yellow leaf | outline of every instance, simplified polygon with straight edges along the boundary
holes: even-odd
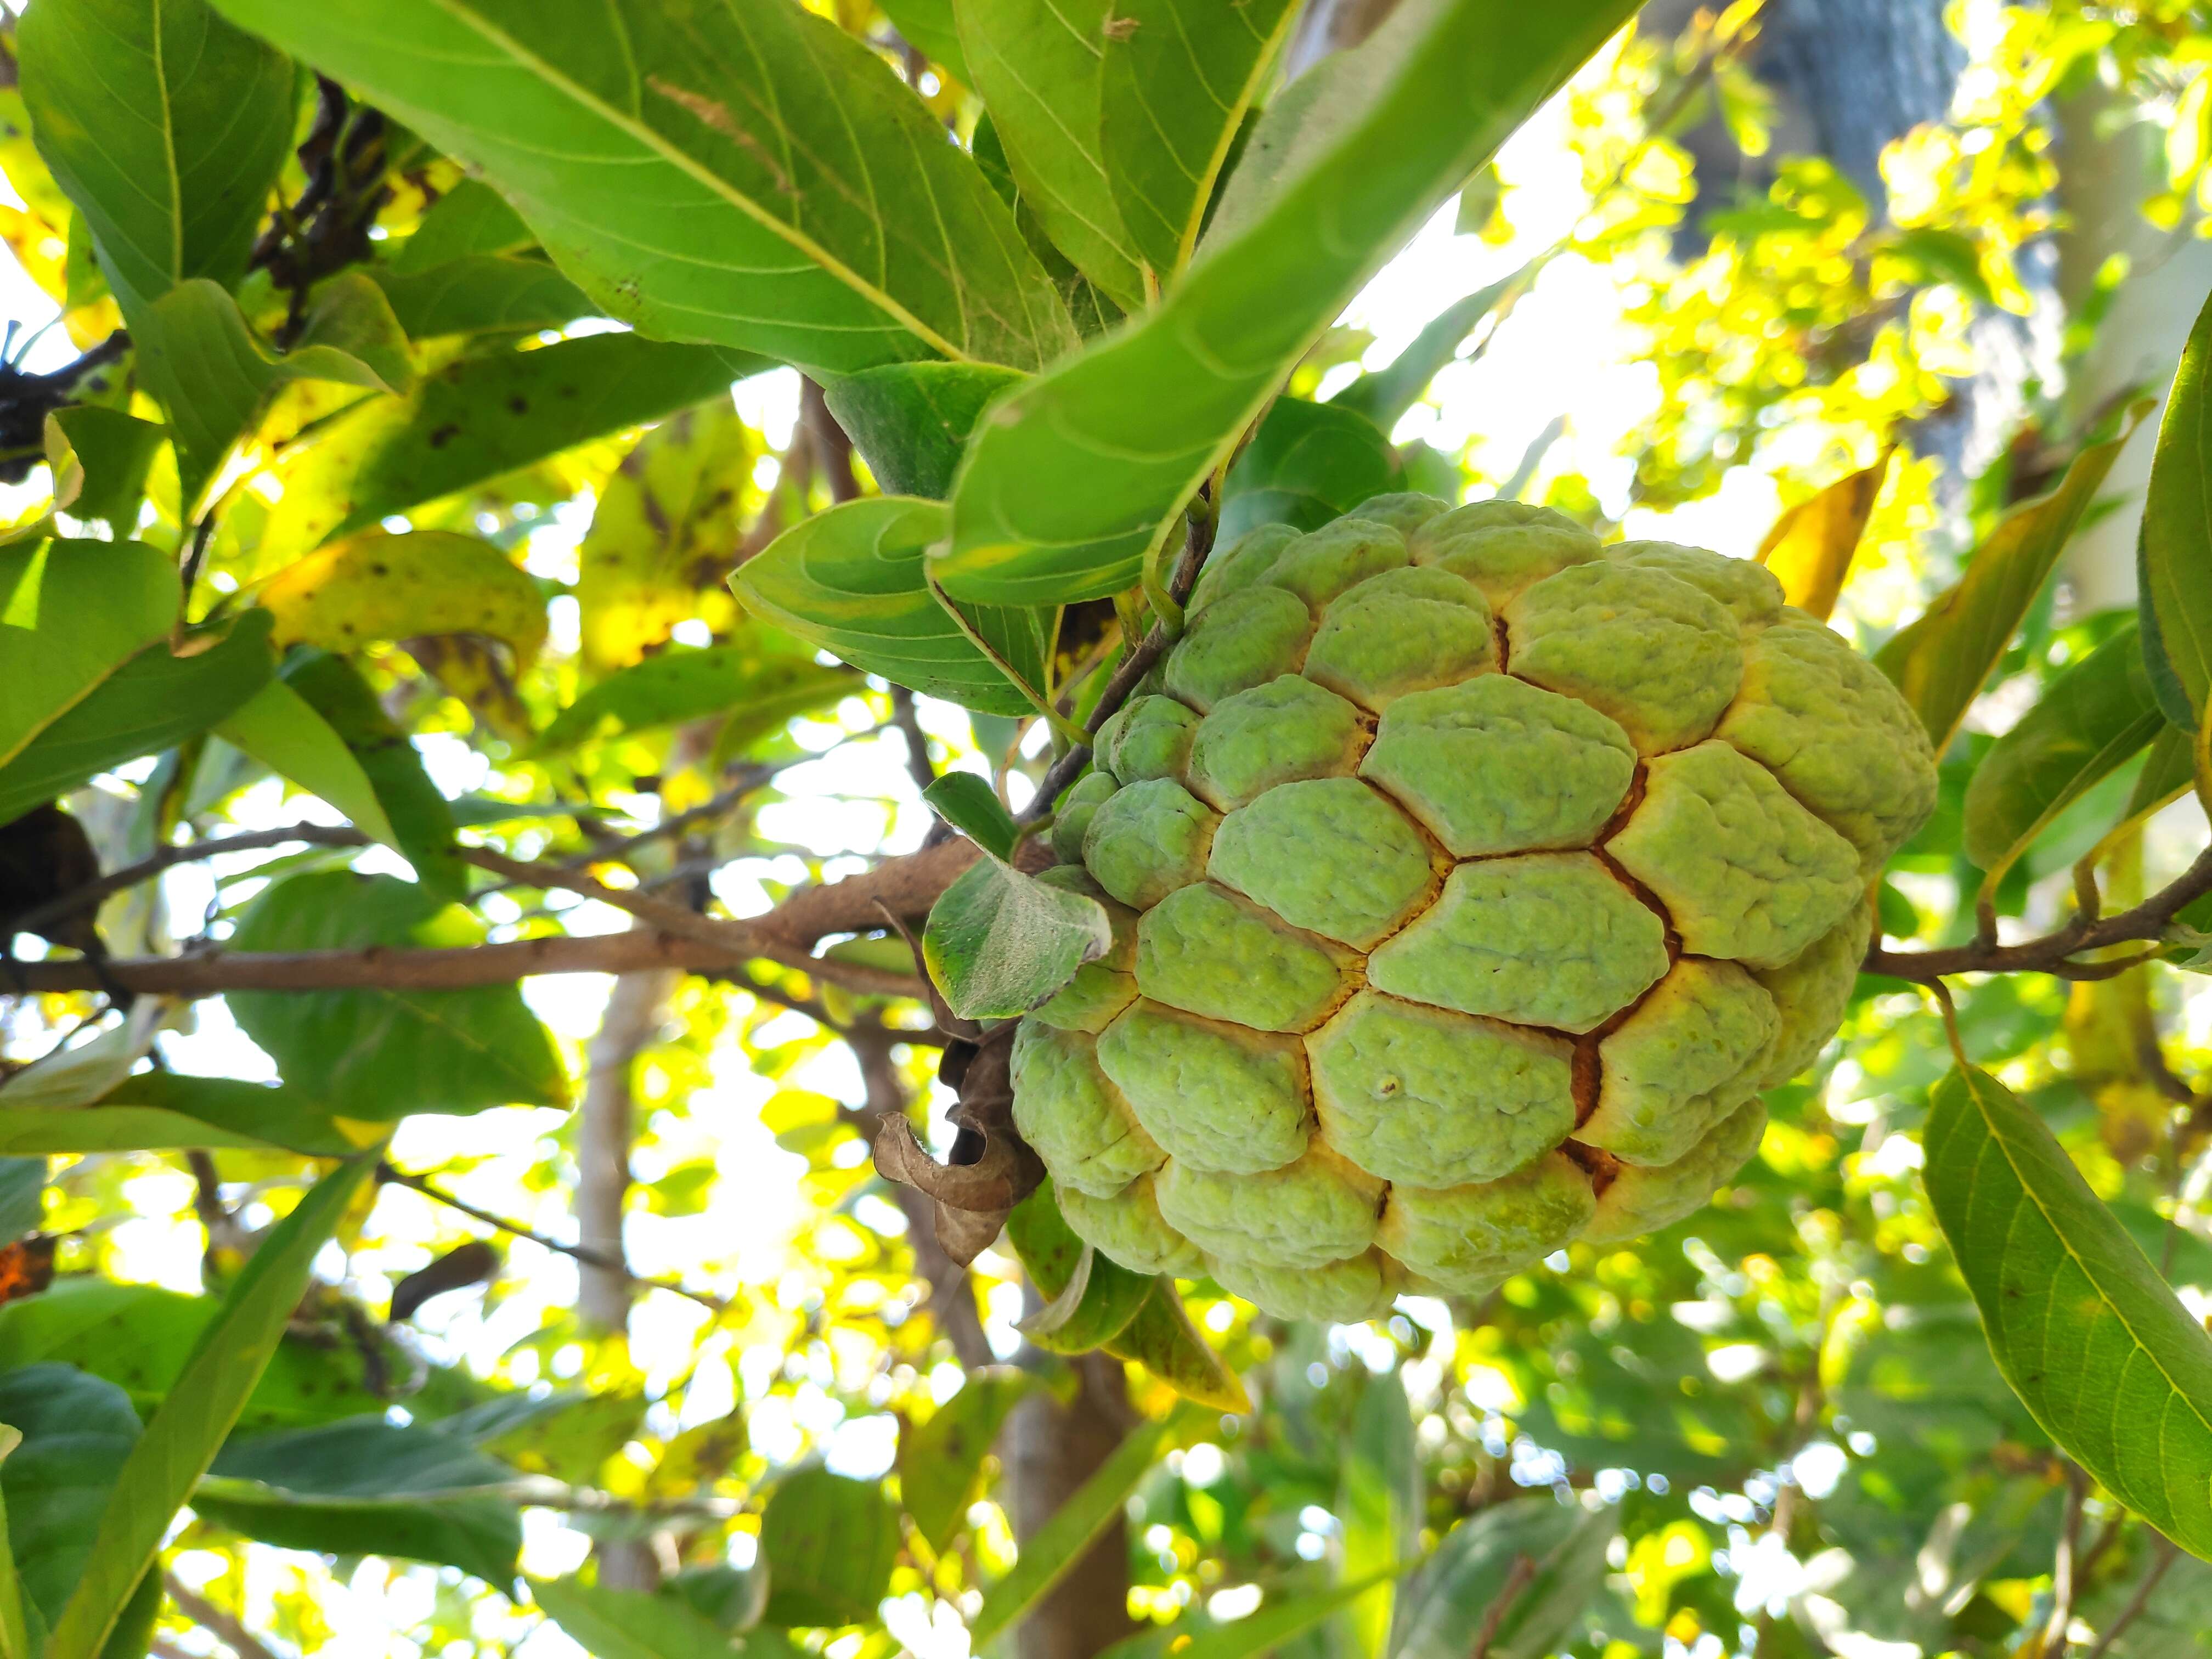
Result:
[[[303,641],[347,650],[376,641],[398,641],[427,635],[477,634],[507,643],[520,664],[533,659],[546,634],[545,601],[534,580],[494,545],[472,537],[439,530],[398,533],[373,532],[331,544],[280,570],[262,590],[261,602],[276,616],[275,638],[279,644]]]
[[[1872,467],[1845,477],[1784,513],[1762,543],[1757,556],[1782,583],[1788,603],[1826,622],[1832,613],[1875,506],[1894,448],[1887,447]]]

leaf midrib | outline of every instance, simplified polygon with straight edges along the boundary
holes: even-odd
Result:
[[[588,93],[504,32],[480,18],[460,0],[428,0],[428,3],[480,36],[581,108],[590,112],[651,154],[683,172],[812,261],[817,267],[877,307],[931,348],[958,363],[980,361],[949,340],[884,291],[866,283],[849,266],[792,226],[760,209],[750,198],[672,146],[649,125],[643,125]]]
[[[2023,1197],[2034,1209],[2065,1254],[2096,1291],[2100,1300],[2125,1331],[2133,1346],[2150,1361],[2172,1396],[2181,1400],[2208,1436],[2212,1436],[2212,1423],[2188,1391],[2177,1383],[2157,1353],[2137,1334],[2136,1328],[2075,1246],[2024,1176],[2004,1133],[1983,1106],[1980,1089],[1969,1080],[1966,1091],[1992,1145],[1997,1148]],[[2047,1335],[2050,1322],[2047,1314],[2043,1322]]]

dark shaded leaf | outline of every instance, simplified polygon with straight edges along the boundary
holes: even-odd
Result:
[[[1278,399],[1226,477],[1218,536],[1230,540],[1261,524],[1283,522],[1305,531],[1316,528],[1389,487],[1396,462],[1385,434],[1370,418],[1351,409],[1285,398]]]
[[[859,450],[884,493],[945,500],[968,441],[990,400],[1027,377],[1017,371],[987,365],[920,362],[890,365],[829,380],[824,386],[825,403]]]

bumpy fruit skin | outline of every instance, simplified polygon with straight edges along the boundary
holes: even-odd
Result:
[[[1016,1121],[1053,1173],[1070,1226],[1106,1255],[1140,1273],[1203,1273],[1283,1318],[1368,1318],[1402,1291],[1476,1296],[1576,1239],[1622,1243],[1692,1213],[1755,1150],[1765,1118],[1759,1093],[1810,1065],[1839,1021],[1870,932],[1869,881],[1932,808],[1936,770],[1923,727],[1887,681],[1752,563],[1667,543],[1607,545],[1546,508],[1385,496],[1311,533],[1263,527],[1215,555],[1194,595],[1188,630],[1145,686],[1100,732],[1094,768],[1060,802],[1053,878],[1099,897],[1115,924],[1115,949],[1024,1022],[1013,1049]]]

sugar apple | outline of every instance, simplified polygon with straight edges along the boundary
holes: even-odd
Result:
[[[1838,1024],[1869,934],[1871,882],[1934,804],[1936,771],[1925,731],[1889,682],[1749,562],[1657,541],[1606,545],[1558,513],[1516,503],[1392,495],[1311,532],[1264,526],[1218,553],[1193,594],[1187,630],[1139,695],[1099,730],[1094,767],[1060,801],[1050,878],[1100,898],[1115,924],[1115,949],[1021,1022],[1012,1048],[1015,1122],[1048,1169],[1068,1224],[1107,1257],[1139,1272],[1205,1275],[1279,1316],[1353,1320],[1378,1314],[1401,1290],[1475,1296],[1573,1240],[1623,1242],[1692,1213],[1752,1153],[1765,1121],[1759,1092],[1806,1067]]]

